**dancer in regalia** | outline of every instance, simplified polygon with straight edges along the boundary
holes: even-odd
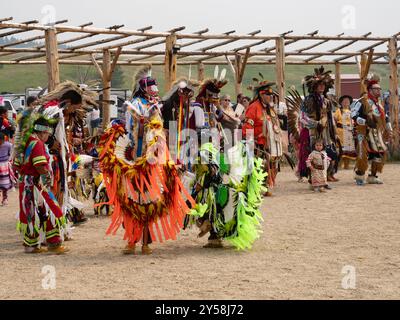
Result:
[[[125,230],[124,239],[128,242],[123,252],[127,254],[133,254],[137,243],[142,241],[142,254],[151,254],[152,250],[149,245],[154,241],[162,242],[169,239],[175,239],[183,226],[184,217],[190,210],[186,202],[194,208],[196,204],[182,184],[175,164],[170,157],[163,126],[160,109],[160,102],[156,80],[151,77],[151,66],[146,66],[139,70],[135,77],[132,99],[127,102],[126,121],[115,121],[102,137],[99,159],[109,200],[109,205],[113,205],[112,221],[106,233],[114,235],[122,224]]]

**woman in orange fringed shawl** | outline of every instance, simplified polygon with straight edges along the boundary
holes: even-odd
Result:
[[[115,234],[122,223],[125,229],[124,240],[129,241],[123,252],[130,255],[135,252],[136,243],[142,240],[142,254],[151,254],[150,243],[154,240],[161,241],[171,239],[175,239],[182,228],[185,215],[189,213],[190,209],[187,204],[194,207],[195,203],[183,186],[174,163],[170,158],[163,128],[163,124],[160,114],[158,91],[156,82],[151,76],[151,66],[146,66],[138,72],[135,78],[135,86],[133,90],[133,99],[129,102],[125,102],[127,107],[125,124],[120,121],[114,122],[102,137],[100,144],[100,163],[109,199],[108,203],[114,207],[111,224],[107,230],[107,234]]]

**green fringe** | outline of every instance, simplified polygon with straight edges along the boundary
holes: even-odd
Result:
[[[228,241],[239,250],[243,250],[250,249],[255,240],[258,239],[262,232],[261,227],[262,215],[259,209],[262,202],[262,194],[268,190],[264,185],[264,181],[267,176],[267,173],[263,171],[262,160],[257,158],[254,161],[254,169],[252,173],[244,179],[243,183],[237,186],[235,192],[234,196],[237,200],[236,209],[236,232],[231,236],[225,238]],[[235,226],[235,221],[232,221],[225,225],[226,231],[232,231]]]
[[[191,212],[187,213],[192,216],[202,218],[207,211],[208,206],[207,203],[201,204],[202,203],[197,203],[195,207],[189,211]]]

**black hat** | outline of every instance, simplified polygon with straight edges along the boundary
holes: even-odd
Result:
[[[350,100],[350,105],[353,101],[353,98],[349,95],[344,95],[340,97],[339,100],[339,104],[341,105],[344,99],[347,98]]]

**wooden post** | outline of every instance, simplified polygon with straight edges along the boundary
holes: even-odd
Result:
[[[48,85],[48,90],[49,92],[55,89],[55,88],[60,82],[60,76],[58,58],[58,53],[57,38],[55,29],[46,29],[45,32],[46,56],[47,63]]]
[[[110,106],[108,102],[106,102],[110,100],[111,96],[111,54],[109,50],[104,50],[103,53],[103,64],[102,68],[103,82],[103,99],[101,100],[106,100],[102,103],[103,117],[103,129],[107,129],[106,128],[110,122]]]
[[[235,62],[234,66],[235,70],[235,89],[236,97],[240,94],[242,93],[242,87],[240,79],[240,74],[242,67],[242,58],[240,54],[236,54],[235,57]]]
[[[336,62],[335,65],[335,94],[337,99],[339,99],[341,96],[341,64],[338,62]]]
[[[241,95],[242,93],[242,84],[245,70],[250,53],[250,48],[251,47],[247,48],[244,58],[240,57],[240,66],[238,63],[237,70],[237,76],[236,81],[238,86],[237,95],[240,93]]]
[[[100,106],[103,112],[103,127],[105,130],[110,122],[110,105],[108,102],[111,96],[111,88],[112,84],[111,81],[113,73],[117,64],[118,59],[122,51],[122,47],[119,47],[111,63],[111,52],[107,49],[103,50],[103,64],[101,68],[96,60],[94,55],[91,53],[91,59],[99,74],[102,79],[103,85],[103,101]]]
[[[279,97],[279,101],[284,102],[285,100],[285,90],[286,92],[285,85],[285,57],[284,44],[284,40],[281,36],[280,38],[276,38],[276,42],[275,40],[276,46],[276,80]]]
[[[173,34],[166,37],[166,43],[165,41],[166,46],[165,51],[165,90],[166,92],[170,90],[172,86],[172,83],[176,80],[177,64],[177,58],[176,53],[174,47],[175,49],[177,39],[176,35]]]
[[[390,72],[389,81],[390,103],[390,120],[392,125],[393,131],[393,152],[396,156],[400,154],[399,131],[399,104],[398,81],[398,74],[397,51],[397,41],[396,37],[392,37],[389,41],[388,49],[389,61]]]
[[[199,63],[198,64],[198,81],[200,82],[204,81],[205,77],[205,67],[203,63],[201,62]]]

